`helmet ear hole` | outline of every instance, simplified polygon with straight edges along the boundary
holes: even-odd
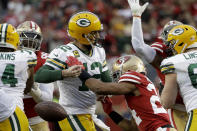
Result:
[[[86,38],[85,34],[82,34],[82,37],[85,38]]]

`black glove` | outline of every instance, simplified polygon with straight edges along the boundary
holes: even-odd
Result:
[[[83,82],[84,82],[88,79],[93,77],[86,71],[82,69],[82,71],[80,75],[79,74],[79,79]]]

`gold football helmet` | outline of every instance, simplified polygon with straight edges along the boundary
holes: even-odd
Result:
[[[161,35],[158,37],[164,41],[167,39],[167,35],[172,28],[178,25],[182,25],[183,23],[175,20],[171,20],[173,21],[170,21],[164,25]]]
[[[68,23],[68,29],[67,31],[69,35],[80,43],[86,45],[94,44],[100,37],[98,33],[103,29],[101,22],[97,15],[96,15],[92,13],[87,11],[83,11],[73,15],[70,19]]]
[[[18,46],[20,42],[19,36],[15,28],[15,27],[10,24],[6,23],[2,24],[0,24],[0,47],[9,48],[16,50],[17,50]]]
[[[26,21],[22,23],[17,27],[17,32],[19,33],[21,42],[20,47],[22,48],[26,48],[31,50],[36,51],[40,50],[41,44],[43,39],[41,30],[40,28],[35,22],[31,21]]]
[[[197,31],[193,26],[187,25],[179,25],[172,28],[167,37],[167,39],[165,43],[166,45],[172,49],[174,55],[182,53],[184,53],[186,49],[197,47]]]
[[[138,57],[134,55],[127,55],[120,57],[113,63],[112,72],[113,81],[116,81],[117,82],[122,74],[123,74],[128,71],[133,71],[146,73],[146,69],[141,59]]]

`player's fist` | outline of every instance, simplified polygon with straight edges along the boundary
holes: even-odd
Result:
[[[139,5],[139,0],[128,0],[129,5],[133,16],[137,16],[140,17],[148,5],[150,3],[147,2],[142,6]]]
[[[101,99],[102,106],[103,104],[103,109],[105,113],[110,114],[112,111],[112,101],[107,95],[102,101]]]

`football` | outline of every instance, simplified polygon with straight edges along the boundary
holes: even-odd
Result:
[[[67,116],[67,114],[63,107],[59,104],[55,102],[49,101],[43,101],[45,102],[41,102],[37,104],[36,105],[34,108],[37,114],[43,119],[47,121],[53,122],[54,121],[60,121],[66,118]]]

